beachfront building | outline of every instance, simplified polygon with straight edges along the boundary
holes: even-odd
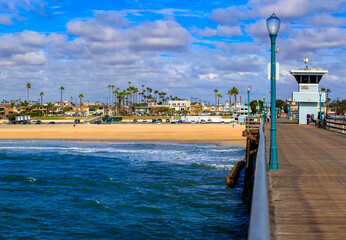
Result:
[[[232,116],[236,117],[243,116],[247,116],[248,114],[248,105],[243,104],[239,102],[232,104],[231,108],[230,106],[230,111],[232,115]]]
[[[164,108],[169,108],[169,105],[150,105],[152,106],[142,105],[144,106],[139,106],[135,107],[135,111],[134,114],[137,115],[142,116],[149,115],[151,114],[151,110],[153,109]]]
[[[72,110],[68,111],[66,111],[65,114],[67,116],[76,116],[76,112]]]
[[[148,107],[150,107],[156,105],[157,105],[156,98],[152,97],[148,97],[147,99],[147,103]]]
[[[149,114],[149,113],[151,109],[151,107],[145,105],[143,106],[139,106],[135,107],[135,115],[144,116],[148,114]]]
[[[73,107],[72,102],[70,101],[57,101],[56,103],[55,101],[54,107],[55,107],[54,111],[55,113],[62,112],[64,111],[64,107],[65,109],[67,108],[72,109]]]
[[[203,110],[203,105],[199,103],[195,102],[195,103],[190,105],[189,113],[192,115],[196,115],[197,116],[201,114]]]
[[[203,111],[201,112],[204,114],[212,114],[212,113],[216,115],[225,114],[229,114],[230,112],[230,107],[228,101],[225,101],[227,102],[223,105],[224,104],[214,105],[207,105],[201,104],[203,105],[202,108]]]
[[[293,92],[293,101],[298,102],[298,124],[307,124],[307,117],[311,117],[315,119],[318,119],[320,95],[321,94],[321,102],[325,102],[325,93],[320,93],[319,90],[319,83],[324,75],[329,72],[326,70],[319,70],[315,68],[310,68],[309,69],[307,65],[304,70],[291,70],[291,74],[293,75],[296,80],[298,84],[298,92]]]
[[[79,116],[88,116],[90,115],[89,108],[88,106],[82,106],[78,105],[78,106],[73,107],[73,111]]]
[[[89,115],[96,116],[102,116],[106,115],[107,107],[102,103],[97,102],[93,103],[83,103],[83,106],[89,107],[88,108]],[[115,107],[110,107],[114,112]]]
[[[185,111],[185,110],[189,111],[190,107],[190,105],[191,105],[189,100],[177,100],[175,101],[169,101],[168,104],[169,108],[174,109],[176,111]]]
[[[297,108],[298,110],[297,102],[294,102],[293,99],[286,99],[286,102],[289,106],[289,111],[290,119],[297,119]]]
[[[0,104],[0,119],[6,119],[9,117],[7,116],[14,113],[14,109],[10,106],[12,105],[6,104]]]
[[[289,104],[290,108],[290,111],[297,111],[298,107],[297,104],[298,103],[292,100],[294,99],[286,99],[286,103]]]

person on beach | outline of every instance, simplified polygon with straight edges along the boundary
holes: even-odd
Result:
[[[310,114],[307,114],[307,125],[309,125],[310,119]]]

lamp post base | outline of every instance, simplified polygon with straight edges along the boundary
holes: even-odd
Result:
[[[269,169],[278,169],[277,153],[277,148],[275,147],[271,147],[270,150],[270,154]]]

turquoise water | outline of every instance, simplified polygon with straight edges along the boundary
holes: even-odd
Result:
[[[241,202],[242,182],[238,187],[230,189],[225,188],[225,179],[234,164],[243,158],[246,150],[241,147],[219,146],[211,144],[176,144],[103,142],[40,141],[0,141],[0,239],[244,239],[249,217],[248,206]]]

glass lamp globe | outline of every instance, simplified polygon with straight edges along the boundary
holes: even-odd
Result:
[[[249,93],[252,89],[252,87],[250,85],[248,88]]]
[[[269,34],[277,34],[279,30],[280,26],[280,22],[281,22],[279,18],[273,13],[271,16],[271,17],[268,18],[266,22],[267,23],[267,27]]]

